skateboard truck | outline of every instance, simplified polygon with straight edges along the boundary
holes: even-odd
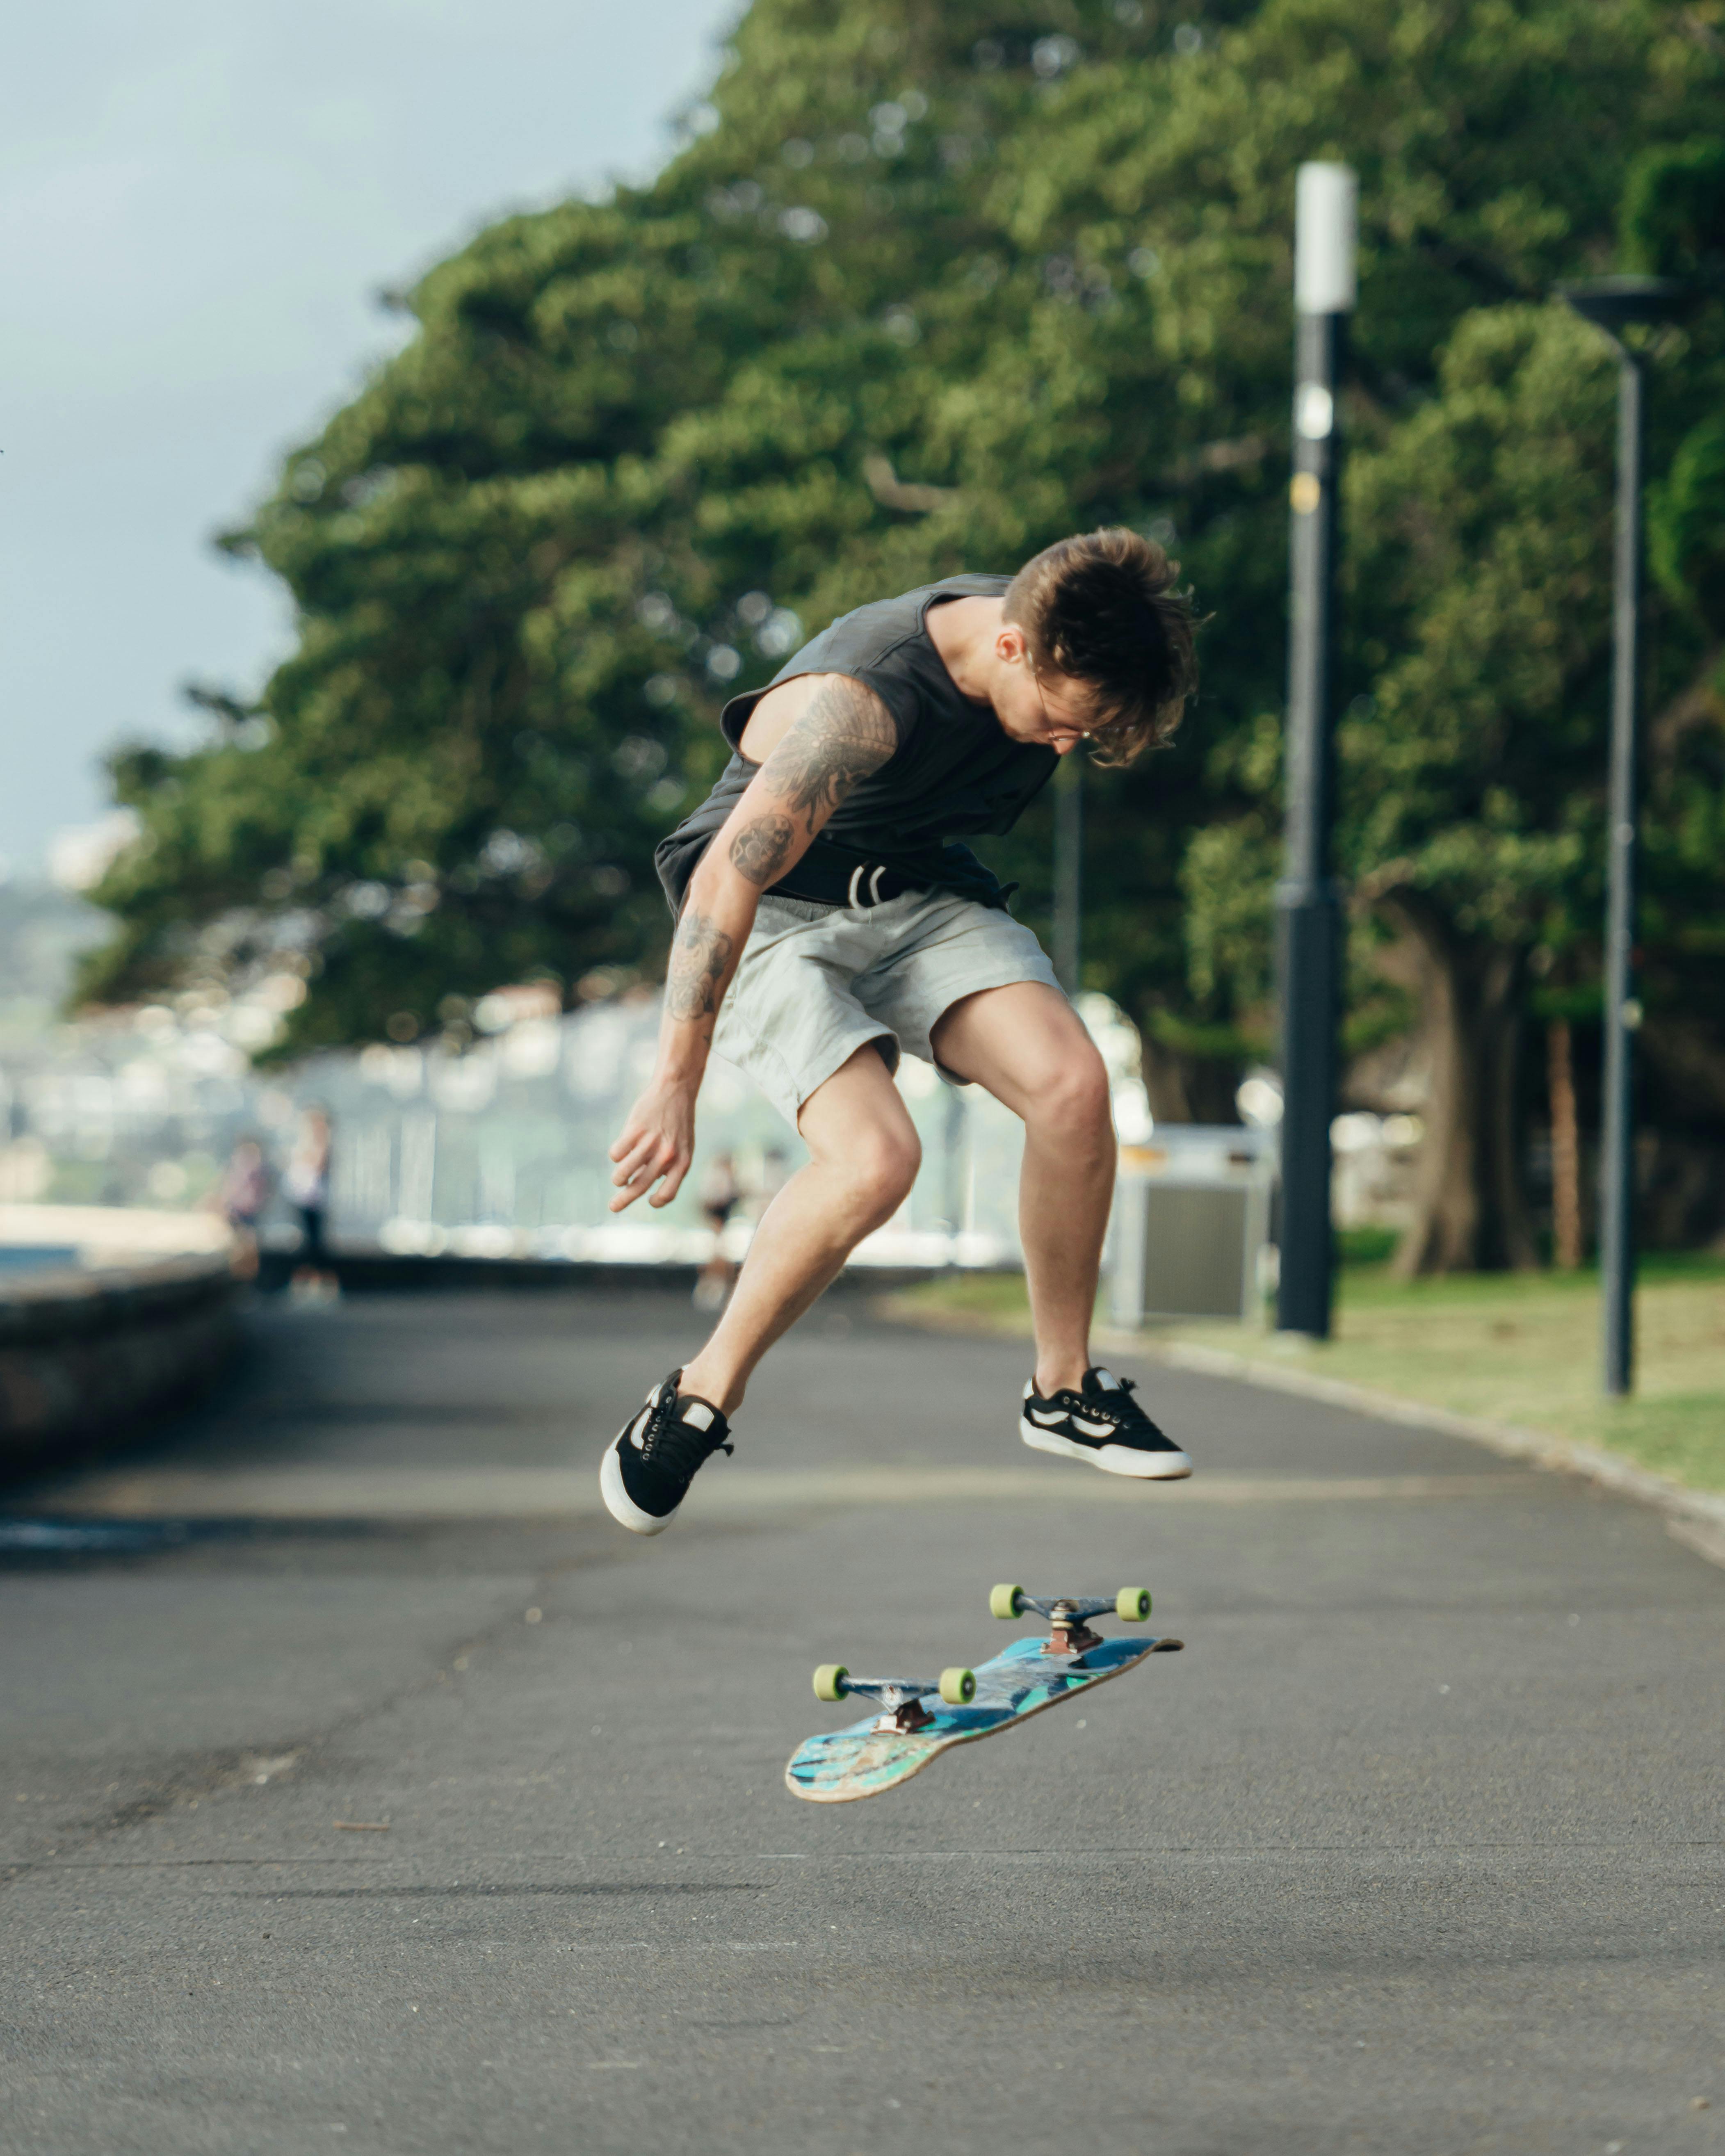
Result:
[[[1015,1585],[1000,1584],[990,1590],[990,1614],[1008,1621],[1032,1610],[1049,1620],[1050,1636],[1041,1644],[1044,1655],[1081,1658],[1088,1650],[1101,1644],[1102,1635],[1090,1628],[1086,1620],[1092,1616],[1111,1613],[1127,1622],[1142,1622],[1150,1614],[1153,1601],[1147,1589],[1122,1589],[1114,1597],[1077,1596],[1055,1597],[1031,1595]]]
[[[949,1705],[968,1705],[974,1697],[977,1683],[971,1670],[960,1666],[947,1668],[936,1681],[855,1677],[841,1665],[823,1665],[814,1671],[814,1687],[818,1698],[834,1702],[850,1695],[872,1700],[886,1710],[872,1727],[880,1733],[910,1733],[930,1727],[937,1718],[922,1702],[933,1694]]]

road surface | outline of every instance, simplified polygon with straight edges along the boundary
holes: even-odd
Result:
[[[1725,1878],[1720,1815],[1725,1578],[1649,1512],[1444,1437],[1217,1379],[1139,1368],[1147,1399],[1199,1464],[1189,1486],[1141,1489],[1027,1452],[1015,1437],[1021,1348],[888,1327],[840,1290],[780,1348],[672,1532],[638,1543],[595,1512],[596,1460],[632,1401],[692,1346],[699,1321],[670,1294],[382,1294],[258,1316],[251,1363],[212,1406],[121,1463],[15,1496],[0,1572],[0,2147],[10,2156],[609,2152],[1153,2152],[1158,2156],[1725,2149]],[[840,1714],[811,1696],[816,1661],[896,1673],[985,1656],[1009,1635],[985,1611],[1001,1578],[1054,1591],[1150,1584],[1161,1629],[1189,1646],[867,1804],[821,1809],[783,1789],[788,1754]],[[24,1521],[52,1517],[105,1548],[31,1549]]]

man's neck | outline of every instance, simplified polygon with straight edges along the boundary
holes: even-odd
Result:
[[[994,641],[1003,619],[1004,601],[1001,598],[963,597],[930,608],[926,617],[927,633],[961,696],[982,705],[992,703],[990,691],[995,672]]]

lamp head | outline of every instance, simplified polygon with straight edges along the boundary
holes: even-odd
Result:
[[[1621,275],[1558,285],[1557,294],[1577,313],[1615,339],[1624,329],[1635,326],[1652,326],[1677,320],[1694,303],[1693,290],[1677,280],[1645,275]]]
[[[1312,162],[1297,168],[1296,199],[1295,293],[1296,310],[1304,315],[1352,312],[1357,300],[1358,182],[1352,169],[1336,162]]]

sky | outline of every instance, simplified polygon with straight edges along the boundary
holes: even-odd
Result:
[[[41,874],[58,836],[100,820],[110,806],[100,757],[122,738],[186,745],[201,734],[180,693],[190,679],[250,692],[290,644],[289,613],[265,572],[213,554],[209,535],[245,517],[286,448],[314,434],[408,327],[376,303],[501,213],[650,173],[671,151],[670,120],[709,85],[739,0],[657,0],[630,8],[591,0],[62,0],[13,17],[0,106],[0,862],[24,879]]]

